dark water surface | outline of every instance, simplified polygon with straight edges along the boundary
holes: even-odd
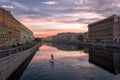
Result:
[[[46,43],[48,44],[43,44],[36,53],[35,55],[21,77],[20,80],[120,80],[120,52],[118,49],[98,48],[93,47],[91,48],[87,48],[78,46],[74,46],[58,44]],[[53,54],[55,58],[55,59],[54,63],[50,63],[50,55]]]

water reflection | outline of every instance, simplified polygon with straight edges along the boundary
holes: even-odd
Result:
[[[54,70],[55,62],[50,62],[50,66],[52,70],[53,68]]]
[[[91,48],[78,46],[70,47],[73,45],[58,44],[48,43],[44,43],[39,49],[39,51],[37,51],[34,57],[29,65],[20,79],[21,80],[67,80],[65,79],[72,80],[120,80],[120,75],[116,75],[109,73],[111,71],[106,71],[107,69],[102,68],[99,64],[103,65],[107,65],[107,68],[111,68],[109,69],[115,72],[117,71],[118,73],[118,68],[119,67],[115,68],[115,65],[119,65],[120,63],[118,62],[120,59],[116,58],[119,54],[119,50],[115,49],[110,49],[98,48]],[[54,63],[50,63],[51,56],[50,58],[51,53],[53,54],[55,58]],[[113,58],[115,59],[117,60],[113,60]],[[97,66],[93,65],[96,64]],[[96,67],[99,66],[101,67]],[[89,55],[88,53],[89,51]],[[90,64],[89,62],[90,60]],[[115,55],[117,56],[114,56]],[[109,62],[111,63],[108,63]],[[113,63],[114,62],[116,63]]]
[[[98,47],[96,48],[89,48],[89,62],[90,62],[108,71],[114,74],[119,74],[120,72],[120,49],[108,48],[104,48]]]
[[[83,50],[85,48],[83,46],[79,46],[68,44],[55,43],[50,42],[52,43],[49,42],[45,42],[47,43],[43,43],[49,46],[55,47],[60,50],[68,51],[72,51]]]
[[[80,50],[76,51],[74,50],[76,49],[69,51],[58,50],[58,49],[54,47],[49,45],[50,46],[46,45],[42,45],[39,49],[39,52],[36,53],[38,53],[37,56],[34,57],[34,60],[50,60],[51,58],[51,54],[53,54],[56,60],[59,59],[61,59],[61,57],[64,61],[64,58],[69,57],[76,57],[88,55],[84,53],[84,50]],[[61,47],[63,46],[59,45],[57,46]],[[66,47],[71,47],[69,45]],[[77,46],[76,45],[76,47],[77,47]],[[40,54],[39,55],[39,53],[40,53]]]

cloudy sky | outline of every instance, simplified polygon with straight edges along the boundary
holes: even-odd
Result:
[[[120,1],[118,0],[0,0],[0,7],[4,8],[8,10],[13,14],[15,18],[25,25],[27,27],[33,31],[35,36],[38,37],[44,37],[54,35],[61,32],[79,32],[79,33],[88,31],[87,30],[87,26],[88,24],[112,15],[115,14],[120,15]]]

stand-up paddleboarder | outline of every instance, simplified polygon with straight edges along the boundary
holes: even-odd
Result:
[[[54,57],[52,53],[51,56],[51,62],[54,62]]]

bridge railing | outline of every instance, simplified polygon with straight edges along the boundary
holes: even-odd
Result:
[[[31,42],[33,43],[23,45],[21,46],[13,47],[9,49],[5,50],[0,50],[0,58],[6,57],[11,55],[14,54],[27,50],[31,48],[35,45],[39,43],[37,42]]]

